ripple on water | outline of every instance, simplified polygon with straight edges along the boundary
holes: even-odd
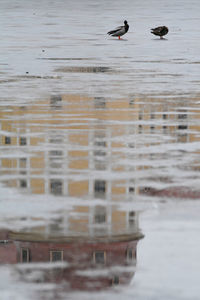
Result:
[[[67,72],[78,73],[108,73],[112,71],[113,71],[110,67],[100,66],[71,66],[67,67],[64,66],[56,69],[54,70],[57,72],[64,72],[69,73]]]

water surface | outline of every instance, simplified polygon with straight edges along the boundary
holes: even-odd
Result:
[[[2,34],[0,56],[0,211],[0,271],[2,299],[67,299],[122,299],[199,299],[199,255],[200,246],[198,241],[199,223],[199,163],[200,139],[199,38],[198,34],[199,14],[199,1],[174,1],[162,2],[152,1],[125,1],[122,7],[120,2],[106,1],[60,2],[44,1],[1,1],[1,30]],[[107,31],[122,24],[124,19],[128,20],[131,29],[120,41],[106,35]],[[150,34],[150,28],[164,24],[169,27],[169,33],[163,41]]]

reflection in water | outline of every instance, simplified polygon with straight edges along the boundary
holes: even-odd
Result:
[[[187,102],[169,102],[165,99],[151,99],[135,98],[112,101],[101,97],[91,98],[86,96],[68,95],[58,95],[54,94],[50,99],[29,107],[13,107],[0,113],[1,119],[1,149],[7,151],[6,155],[1,155],[1,172],[4,182],[13,187],[18,187],[27,192],[35,194],[42,194],[63,195],[76,197],[108,199],[127,198],[134,195],[139,195],[141,190],[150,187],[145,185],[149,175],[145,176],[141,172],[151,169],[151,179],[155,175],[164,185],[166,178],[163,170],[173,165],[173,151],[181,151],[184,143],[194,142],[199,140],[198,112],[195,108],[195,103],[199,98],[193,98],[194,109],[187,110]],[[176,161],[177,168],[183,168],[185,164],[184,158],[179,157],[179,161]],[[195,156],[195,152],[192,152],[190,167],[195,167]],[[158,145],[167,145],[171,147],[164,151]],[[125,173],[128,175],[122,177],[116,175]],[[171,146],[176,143],[181,143],[178,147]],[[156,168],[152,166],[156,160]],[[157,188],[155,183],[151,188]],[[88,176],[94,172],[95,176]],[[171,180],[178,180],[172,176]],[[179,152],[174,154],[179,156]]]
[[[64,199],[62,209],[56,210],[55,216],[45,220],[34,215],[30,218],[22,217],[17,221],[23,225],[20,230],[1,231],[0,258],[0,264],[8,264],[29,263],[16,265],[15,269],[21,281],[41,283],[55,283],[62,286],[62,290],[94,290],[106,288],[110,286],[129,283],[135,272],[137,243],[143,236],[139,229],[138,218],[138,211],[133,209],[133,207],[124,209],[118,205],[121,201],[128,201],[129,195],[133,195],[136,190],[134,181],[115,180],[102,176],[103,172],[112,170],[112,160],[110,160],[112,149],[117,149],[120,145],[111,143],[112,129],[106,126],[103,121],[106,116],[107,102],[102,98],[91,99],[87,97],[52,95],[51,99],[25,110],[14,106],[11,112],[3,116],[2,129],[6,135],[2,135],[2,147],[9,147],[10,152],[18,151],[16,156],[5,157],[1,158],[2,172],[6,185],[25,193],[26,201],[30,201],[29,195],[41,195],[54,197],[56,203]],[[114,135],[121,130],[118,125],[114,130]],[[89,176],[90,172],[98,172],[93,176]],[[30,219],[34,226],[29,226]]]
[[[112,69],[108,67],[100,66],[92,66],[94,67],[90,66],[84,67],[85,66],[78,67],[80,66],[71,66],[69,67],[64,67],[58,68],[54,71],[59,72],[68,72],[81,73],[79,72],[84,73],[103,73],[112,71]]]
[[[195,108],[195,102],[199,99],[193,98],[194,110],[188,110],[185,99],[185,108],[181,107],[184,103],[172,102],[162,99],[144,99],[136,97],[119,101],[110,101],[101,97],[91,98],[86,96],[66,95],[52,95],[50,99],[29,107],[13,107],[8,111],[1,112],[1,146],[2,150],[6,149],[11,154],[1,155],[1,172],[9,186],[20,187],[30,192],[40,194],[67,195],[72,196],[109,198],[111,194],[115,198],[121,193],[126,197],[130,194],[137,194],[144,182],[140,176],[141,170],[151,169],[152,161],[158,160],[156,171],[161,179],[163,175],[161,171],[166,160],[172,156],[172,151],[163,151],[157,145],[175,145],[176,142],[181,144],[198,141],[198,112]],[[103,172],[127,173],[126,178],[117,180],[117,176],[111,180],[106,180],[102,176]],[[126,172],[137,172],[140,180],[140,187],[135,175]],[[94,177],[88,177],[88,171],[97,171]],[[5,176],[12,173],[12,179]],[[176,151],[184,147],[180,144]],[[166,163],[173,163],[172,159]],[[180,161],[180,166],[185,164]],[[195,156],[194,152],[191,158]]]
[[[103,289],[116,284],[128,284],[134,275],[136,262],[136,251],[138,239],[142,237],[141,235],[135,238],[131,236],[114,241],[109,241],[106,236],[100,240],[96,239],[92,241],[88,240],[80,240],[79,238],[69,239],[67,236],[57,240],[43,237],[43,240],[37,241],[37,238],[31,234],[8,232],[1,232],[0,241],[0,264],[7,264],[28,263],[28,265],[17,265],[15,270],[23,281],[27,282],[46,283],[53,282],[51,283],[62,284],[62,289],[67,290],[92,290]]]
[[[59,95],[53,95],[52,97],[51,95],[50,101],[50,105],[51,109],[61,109],[62,107],[62,97]]]
[[[168,168],[175,168],[178,173],[189,169],[194,171],[197,166],[195,161],[198,151],[192,150],[190,160],[185,160],[183,148],[186,143],[199,141],[198,112],[187,109],[165,99],[152,99],[134,98],[113,101],[99,97],[94,99],[87,96],[67,95],[54,95],[49,99],[28,107],[14,107],[0,112],[1,122],[1,162],[2,184],[18,191],[24,201],[35,201],[40,194],[55,207],[53,216],[38,216],[33,213],[30,217],[18,216],[18,229],[13,229],[12,224],[13,220],[12,215],[4,218],[11,229],[0,233],[0,263],[5,264],[29,263],[17,265],[16,269],[23,281],[65,283],[62,289],[100,289],[119,284],[129,283],[135,271],[137,243],[143,236],[139,228],[139,212],[144,196],[181,196],[184,191],[195,197],[195,193],[190,185],[183,190],[181,186],[180,178],[173,174],[166,176]],[[163,151],[163,144],[168,150]],[[186,173],[185,177],[194,175]],[[169,190],[169,184],[174,184]],[[193,119],[189,119],[192,113]]]

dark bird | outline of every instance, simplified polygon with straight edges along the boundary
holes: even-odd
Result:
[[[129,28],[128,22],[125,20],[124,22],[124,26],[120,26],[116,28],[115,29],[108,32],[107,34],[112,35],[110,36],[116,37],[114,36],[118,37],[119,40],[121,36],[128,32]]]
[[[160,36],[160,39],[163,39],[163,36],[167,34],[169,30],[168,31],[168,27],[164,26],[161,26],[151,29],[151,33],[155,35]]]

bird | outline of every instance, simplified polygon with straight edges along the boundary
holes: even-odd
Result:
[[[128,22],[125,20],[124,22],[124,26],[120,26],[116,28],[115,29],[108,32],[107,34],[112,35],[110,36],[116,37],[114,36],[118,37],[119,40],[121,36],[128,32],[129,28]]]
[[[163,36],[167,34],[169,30],[168,27],[164,26],[161,26],[151,29],[151,33],[155,35],[160,36],[160,39],[163,39]]]

